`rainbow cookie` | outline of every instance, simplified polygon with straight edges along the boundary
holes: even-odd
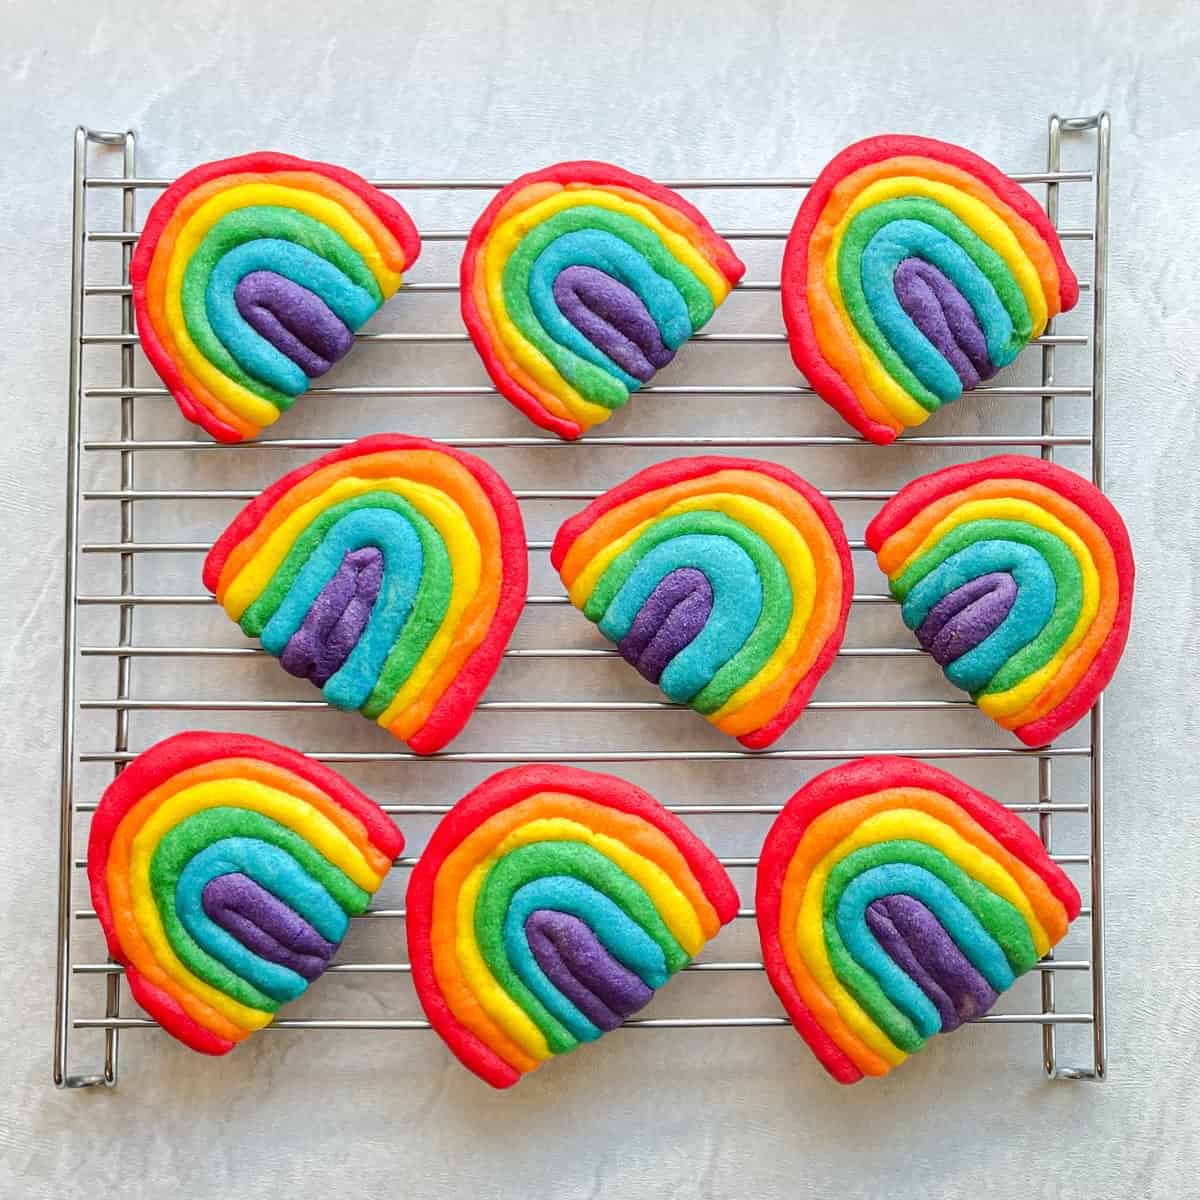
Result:
[[[190,731],[164,740],[136,757],[104,792],[92,821],[88,853],[88,873],[93,903],[113,958],[123,965],[133,997],[165,1030],[198,1052],[223,1055],[254,1031],[270,1023],[282,1004],[298,997],[323,972],[345,934],[350,916],[362,913],[405,843],[389,816],[335,772],[294,751],[254,736]]]
[[[796,474],[778,465],[753,459],[698,457],[669,461],[644,470],[597,499],[558,530],[550,558],[567,587],[569,598],[647,679],[657,684],[673,702],[689,704],[718,728],[754,750],[770,745],[799,716],[841,644],[854,586],[850,552],[840,521],[824,497]]]
[[[1088,712],[1114,673],[1129,633],[1135,565],[1124,523],[1112,504],[1095,486],[1072,471],[1040,459],[1009,454],[942,470],[912,481],[888,502],[867,528],[866,541],[886,575],[906,623],[956,686],[968,692],[980,709],[1031,747],[1048,744]]]
[[[766,971],[791,1020],[828,1072],[842,1084],[887,1073],[933,1036],[986,1013],[1002,992],[1061,940],[1081,907],[1077,890],[1025,823],[992,799],[945,772],[912,760],[882,757],[858,760],[817,775],[790,799],[768,833],[757,873],[756,912]]]
[[[311,680],[334,707],[362,712],[420,753],[434,753],[459,733],[497,668],[525,601],[528,560],[518,502],[500,476],[479,458],[429,440],[382,433],[353,442],[285,475],[245,507],[214,545],[204,564],[203,582],[248,636],[258,637],[289,673]]]
[[[744,273],[744,266],[698,211],[677,194],[645,178],[604,163],[583,161],[558,164],[520,177],[499,192],[473,226],[460,268],[463,320],[499,392],[537,424],[571,440],[606,419],[673,357],[682,344],[706,323]]]
[[[993,375],[1044,329],[1049,319],[1074,307],[1080,290],[1053,227],[1040,205],[1025,191],[977,155],[944,142],[912,136],[886,135],[863,140],[842,151],[825,167],[804,200],[787,241],[782,267],[782,305],[794,361],[820,396],[871,441],[884,444]]]
[[[546,1059],[598,1038],[638,1010],[736,914],[739,899],[725,871],[703,843],[649,795],[625,781],[606,775],[556,765],[517,767],[492,776],[457,803],[438,826],[412,874],[406,899],[408,947],[417,994],[431,1023],[461,1062],[495,1088],[507,1088]]]
[[[130,264],[133,297],[142,348],[187,417],[222,442],[236,442],[257,436],[353,346],[353,333],[396,291],[421,249],[417,232],[407,213],[395,200],[344,168],[270,152],[260,152],[198,166],[175,181],[152,206]]]

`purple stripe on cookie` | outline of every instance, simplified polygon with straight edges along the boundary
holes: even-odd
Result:
[[[907,895],[897,894],[874,901],[865,911],[868,926],[888,955],[922,990],[939,1011],[943,1032],[951,1032],[964,1022],[987,1012],[997,1000],[998,994],[964,955],[930,910],[919,901]]]
[[[337,571],[316,598],[300,626],[288,641],[280,658],[281,665],[290,673],[322,687],[339,670],[355,647],[369,619],[382,583],[384,566],[382,552],[377,547],[363,547],[346,553]]]
[[[589,341],[629,374],[645,383],[656,371],[672,360],[674,352],[664,344],[658,326],[638,295],[624,284],[596,268],[577,265],[565,268],[555,278],[553,289],[555,300],[562,314]]]
[[[640,978],[613,957],[584,922],[570,914],[539,908],[525,922],[525,933],[531,952],[547,977],[594,1025],[605,1031],[615,1028],[627,1017],[647,1004],[654,992]]]
[[[971,580],[949,593],[934,605],[916,632],[917,639],[943,668],[982,642],[995,631],[1008,615],[1017,597],[1017,584],[1007,572],[993,572]]]
[[[907,258],[900,263],[894,275],[894,285],[896,297],[906,313],[957,373],[965,389],[973,388],[997,372],[989,358],[985,336],[969,303],[947,277],[933,265],[917,258]]]
[[[318,295],[293,281],[271,271],[248,272],[235,287],[235,301],[240,314],[257,332],[297,365],[311,379],[323,374],[353,346],[353,333]]]
[[[657,683],[668,663],[702,631],[711,613],[713,602],[712,587],[704,573],[694,567],[680,567],[665,575],[638,612],[628,633],[620,642],[618,648],[623,657],[651,682]]]
[[[311,981],[323,972],[336,948],[297,913],[246,875],[237,872],[215,877],[204,888],[201,899],[205,914],[261,958],[291,969]]]

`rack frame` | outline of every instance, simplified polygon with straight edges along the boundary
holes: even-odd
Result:
[[[117,1083],[121,1034],[157,1027],[143,1015],[123,1011],[123,971],[113,961],[79,961],[77,931],[95,912],[77,906],[86,863],[76,856],[77,820],[96,810],[95,798],[77,794],[77,770],[84,764],[109,764],[116,773],[133,757],[132,726],[139,713],[316,713],[327,709],[321,700],[158,698],[134,696],[135,667],[144,660],[253,659],[264,652],[235,642],[236,630],[220,645],[140,643],[134,617],[138,609],[211,605],[209,595],[138,591],[136,565],[143,554],[203,554],[209,542],[139,542],[134,524],[138,504],[243,501],[256,489],[138,488],[136,468],[139,454],[236,455],[241,448],[176,437],[138,438],[136,420],[139,404],[159,404],[167,394],[139,362],[129,275],[139,194],[159,191],[170,181],[137,175],[137,135],[78,128],[74,136],[68,401],[56,985],[53,1026],[53,1080],[57,1087],[80,1088]],[[1028,1011],[989,1013],[981,1024],[1040,1026],[1043,1070],[1052,1079],[1102,1081],[1107,1073],[1103,876],[1103,698],[1085,723],[1087,742],[1028,751],[1007,746],[918,745],[886,748],[891,753],[938,760],[1032,759],[1036,764],[1036,792],[1009,808],[1036,816],[1038,833],[1057,861],[1084,871],[1090,898],[1081,915],[1089,945],[1085,958],[1046,958],[1037,965],[1039,1004]],[[1044,187],[1046,211],[1057,228],[1061,186],[1091,186],[1091,225],[1058,229],[1064,242],[1091,242],[1090,319],[1086,333],[1059,333],[1052,325],[1025,353],[1039,359],[1040,379],[1032,385],[993,384],[976,393],[1041,399],[1036,433],[906,436],[891,453],[904,454],[904,447],[1031,447],[1048,460],[1062,447],[1087,451],[1093,483],[1104,487],[1105,311],[1109,232],[1110,119],[1105,112],[1082,118],[1048,118],[1046,170],[1013,176],[1021,184]],[[450,444],[478,451],[513,449],[577,454],[580,446],[820,452],[863,442],[848,434],[697,435],[594,435],[573,444],[535,435],[445,437]],[[431,757],[436,763],[499,764],[537,760],[594,764],[767,762],[830,763],[870,750],[805,745],[752,754],[738,749],[583,751],[542,754],[451,750]],[[499,713],[600,714],[657,712],[683,707],[653,700],[557,699],[483,700],[479,710]],[[397,399],[492,397],[496,390],[483,384],[322,386],[310,390],[314,397]],[[645,387],[638,396],[812,397],[811,390],[796,375],[786,384],[662,384]],[[632,1030],[786,1028],[786,1016],[764,1015],[645,1017],[625,1022]],[[940,712],[973,707],[963,699],[815,700],[813,712]],[[319,1017],[278,1019],[269,1030],[428,1030],[423,1019]],[[681,190],[801,193],[813,180],[797,179],[680,179],[667,184]],[[390,178],[374,181],[381,188],[409,193],[488,192],[504,181]],[[466,344],[467,334],[456,330],[360,332],[358,341],[393,346]],[[597,646],[511,647],[506,659],[610,660],[617,652]],[[1076,803],[1055,800],[1054,762],[1086,759],[1087,798]],[[780,344],[787,339],[778,329],[699,333],[694,340],[717,347]],[[1060,347],[1090,347],[1090,378],[1085,385],[1056,382],[1056,353]],[[364,751],[305,749],[323,761],[338,764],[422,761],[399,749]],[[112,696],[79,697],[80,664],[100,658],[115,667]],[[1061,1064],[1055,1030],[1072,1024],[1089,1027],[1091,1054],[1080,1063]],[[1060,813],[1085,818],[1086,853],[1055,853],[1054,822]],[[80,748],[80,717],[89,712],[112,713],[111,749]],[[114,189],[120,193],[120,229],[89,227],[89,197]],[[85,379],[85,360],[95,347],[117,348],[118,380],[97,386]],[[1089,431],[1062,434],[1055,429],[1056,400],[1068,397],[1089,405]],[[278,436],[269,431],[254,446],[319,453],[349,438]],[[81,514],[105,505],[116,510],[116,539],[84,542]],[[910,662],[925,655],[914,646],[844,646],[839,657]],[[771,815],[780,804],[667,805],[683,815]],[[1083,973],[1089,978],[1087,1008],[1059,1011],[1055,979]],[[120,281],[90,281],[90,250],[108,243],[119,247]],[[118,436],[85,437],[90,406],[115,401],[119,406]],[[1094,166],[1083,171],[1062,169],[1063,139],[1086,136],[1094,139]],[[71,1058],[74,1032],[100,1030],[102,1061],[79,1071]],[[98,609],[115,615],[111,637],[102,644],[81,644],[80,616]],[[116,299],[120,328],[96,333],[85,329],[91,298]],[[408,963],[383,960],[333,964],[330,974],[406,975]],[[80,591],[89,564],[116,558],[117,591]],[[516,491],[520,502],[588,500],[595,490],[542,487]],[[103,980],[103,1013],[77,1012],[74,980]],[[712,960],[691,963],[688,972],[762,975],[761,962]],[[83,463],[102,458],[115,463],[117,488],[84,487]],[[724,231],[732,239],[781,244],[788,230],[764,227]],[[884,501],[892,490],[828,490],[833,501]],[[439,815],[448,804],[383,804],[392,815]],[[456,283],[418,280],[405,284],[405,293],[454,293]],[[432,228],[421,231],[425,244],[460,242],[466,230]],[[120,175],[90,174],[95,152],[120,158]],[[738,292],[778,292],[778,279],[743,281]],[[530,610],[566,604],[562,595],[531,594]],[[860,593],[854,607],[891,604],[884,593]],[[745,855],[721,858],[729,869],[752,869],[758,860]],[[372,908],[367,917],[403,918],[403,908]],[[530,540],[530,553],[545,554],[548,541]]]

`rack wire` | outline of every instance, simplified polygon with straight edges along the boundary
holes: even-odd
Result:
[[[1018,749],[967,702],[949,691],[925,651],[907,644],[887,591],[856,591],[847,646],[782,747],[747,753],[643,687],[557,591],[534,592],[497,678],[460,743],[427,759],[404,751],[367,723],[329,708],[246,642],[196,586],[199,558],[239,505],[296,461],[384,427],[423,433],[502,461],[511,483],[522,470],[537,486],[515,487],[529,526],[552,530],[566,514],[663,452],[754,451],[791,461],[815,483],[867,477],[881,486],[824,489],[850,527],[859,526],[907,479],[946,461],[1011,448],[1067,460],[1103,487],[1104,358],[1110,142],[1109,115],[1049,119],[1045,169],[1013,176],[1043,201],[1083,280],[1080,309],[1054,323],[1001,377],[888,450],[864,450],[791,369],[777,310],[778,256],[807,179],[674,179],[668,186],[702,195],[705,208],[768,214],[760,227],[726,226],[756,271],[674,365],[604,430],[573,444],[533,432],[486,384],[455,310],[454,266],[481,194],[504,181],[384,178],[375,185],[402,193],[421,226],[426,255],[384,313],[401,328],[359,332],[360,349],[256,443],[228,447],[194,437],[139,352],[128,274],[140,210],[170,181],[138,176],[134,132],[75,131],[70,317],[60,838],[53,1079],[61,1087],[116,1084],[122,1035],[156,1028],[127,998],[121,967],[108,959],[88,897],[82,848],[100,790],[141,748],[200,719],[275,736],[370,782],[362,785],[402,822],[410,848],[326,975],[271,1031],[426,1030],[397,954],[404,882],[432,822],[492,765],[536,761],[595,764],[654,775],[653,791],[701,828],[744,895],[738,921],[628,1029],[709,1031],[788,1026],[762,972],[748,897],[765,825],[806,777],[830,763],[880,751],[951,763],[1033,822],[1049,852],[1073,875],[1086,901],[1076,929],[980,1026],[1039,1028],[1044,1072],[1051,1078],[1101,1080],[1106,1076],[1102,812],[1103,705],[1060,743],[1034,751]],[[553,588],[545,538],[530,538],[531,578]],[[879,744],[879,722],[903,719],[913,733],[902,746]],[[211,697],[190,693],[207,668],[226,676]],[[735,800],[680,804],[674,798],[729,788]],[[875,566],[853,538],[858,588]],[[1084,169],[1063,168],[1066,147],[1085,153]],[[416,789],[441,793],[438,803],[401,800]],[[343,1015],[367,993],[374,1015]],[[1067,1065],[1060,1042],[1081,1027]],[[249,684],[257,694],[239,698],[229,680]],[[839,696],[846,687],[887,694]],[[714,957],[727,944],[742,957]]]

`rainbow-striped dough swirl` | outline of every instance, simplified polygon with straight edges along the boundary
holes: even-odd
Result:
[[[882,757],[858,760],[819,774],[791,798],[767,835],[757,871],[756,914],[766,970],[793,1023],[827,1071],[842,1084],[887,1073],[933,1036],[986,1013],[1002,992],[1061,940],[1080,909],[1080,895],[1028,826],[994,800],[943,771],[912,760]]]
[[[980,709],[1031,747],[1050,743],[1089,711],[1115,671],[1129,632],[1135,565],[1124,523],[1110,501],[1086,479],[1054,463],[1009,454],[942,470],[910,483],[888,502],[867,528],[866,541],[886,575],[905,622],[955,685],[968,692]]]
[[[499,475],[479,458],[432,441],[393,433],[359,439],[281,477],[245,508],[215,543],[204,564],[203,582],[248,636],[258,637],[289,673],[311,680],[335,708],[360,711],[422,754],[437,751],[461,730],[496,669],[524,604],[528,565],[524,531],[517,500]]]
[[[870,440],[883,445],[994,374],[1043,331],[1049,319],[1074,307],[1080,291],[1051,222],[1032,196],[970,150],[927,138],[888,134],[863,140],[842,151],[825,167],[804,200],[788,240],[782,266],[782,304],[794,361],[819,395]]]
[[[345,934],[350,916],[362,913],[405,843],[389,816],[335,772],[294,751],[256,737],[226,733],[188,732],[166,739],[136,757],[104,792],[92,821],[88,853],[88,874],[94,906],[113,958],[123,965],[133,998],[169,1033],[195,1050],[219,1056],[271,1021],[280,1006],[302,994],[324,970]]]
[[[461,265],[461,307],[467,328],[498,391],[535,422],[565,438],[575,438],[625,404],[632,392],[645,384],[712,315],[744,273],[744,266],[698,211],[677,194],[645,178],[602,162],[565,162],[521,177],[499,192],[473,226]]]
[[[255,437],[353,346],[353,334],[397,289],[419,253],[420,241],[410,217],[396,201],[344,168],[271,152],[260,152],[197,166],[174,182],[151,207],[131,262],[133,298],[142,348],[187,417],[220,441],[235,442]]]
[[[688,704],[720,729],[754,750],[771,744],[798,717],[841,644],[854,586],[850,552],[840,521],[824,497],[796,474],[777,464],[742,458],[698,457],[669,461],[642,471],[598,498],[558,530],[550,558],[566,585],[569,598],[647,679],[657,684],[672,701]]]
[[[495,1088],[508,1087],[548,1058],[594,1040],[638,1010],[737,913],[737,895],[725,871],[702,842],[649,795],[621,779],[552,764],[517,767],[492,776],[457,803],[438,826],[412,874],[406,899],[408,944],[415,988],[429,1020],[461,1062]]]

